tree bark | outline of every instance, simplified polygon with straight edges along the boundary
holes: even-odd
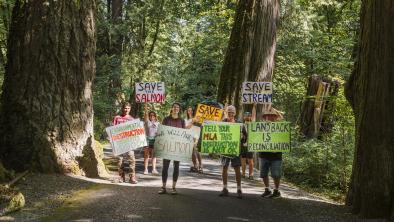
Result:
[[[42,0],[28,1],[18,0],[14,7],[8,47],[8,59],[4,84],[4,92],[2,96],[2,114],[0,134],[0,143],[1,159],[6,166],[17,170],[31,169],[43,172],[68,172],[90,176],[97,176],[105,171],[94,144],[93,133],[93,118],[91,85],[95,72],[95,0],[78,1],[62,0]]]
[[[354,109],[356,124],[356,148],[350,187],[347,199],[347,204],[352,206],[355,213],[368,218],[382,217],[389,218],[394,222],[394,116],[394,91],[392,87],[394,83],[394,13],[394,2],[390,0],[375,1],[371,0],[364,0],[362,4],[361,19],[361,26],[355,68],[346,86],[346,96]]]
[[[272,81],[272,77],[274,65],[274,56],[276,48],[276,33],[279,17],[279,10],[280,6],[278,0],[253,0],[249,1],[239,1],[235,18],[235,22],[232,30],[224,64],[221,71],[220,80],[218,91],[218,101],[223,103],[232,104],[238,108],[240,115],[244,109],[248,111],[252,111],[252,105],[246,105],[244,108],[240,103],[240,98],[242,87],[242,82],[247,81]],[[263,107],[259,105],[256,111],[259,118]]]

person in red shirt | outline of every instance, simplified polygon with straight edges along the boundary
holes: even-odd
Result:
[[[125,180],[125,173],[129,173],[130,181],[130,183],[134,184],[138,183],[137,182],[135,174],[135,160],[134,151],[130,151],[128,152],[120,155],[119,158],[119,172],[124,182]],[[122,110],[120,115],[115,116],[113,121],[113,125],[117,125],[125,122],[134,120],[134,118],[129,114],[131,109],[131,107],[130,103],[126,102],[122,104]]]

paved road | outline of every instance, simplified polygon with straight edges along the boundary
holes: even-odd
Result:
[[[179,221],[196,221],[200,222],[209,221],[356,221],[355,217],[351,215],[346,207],[327,202],[284,184],[282,188],[283,197],[279,199],[271,199],[259,197],[263,189],[260,181],[243,180],[242,184],[244,199],[237,199],[235,194],[236,188],[234,172],[230,170],[229,189],[232,194],[228,197],[218,197],[221,187],[220,165],[217,160],[205,159],[204,174],[189,173],[189,164],[181,164],[180,178],[177,185],[178,195],[161,195],[157,194],[161,184],[161,176],[155,176],[138,174],[139,183],[135,185],[127,184],[113,184],[103,181],[90,189],[80,192],[43,221]],[[137,161],[137,172],[143,173],[141,156]],[[171,172],[169,178],[173,177]]]

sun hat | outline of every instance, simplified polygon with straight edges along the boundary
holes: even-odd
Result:
[[[231,105],[227,107],[227,112],[231,112],[236,113],[236,109],[235,106]]]

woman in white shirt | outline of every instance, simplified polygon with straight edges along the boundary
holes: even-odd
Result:
[[[146,133],[148,145],[149,146],[144,148],[144,166],[145,168],[144,173],[145,175],[149,173],[148,168],[149,158],[152,158],[152,174],[157,175],[158,175],[158,172],[156,168],[156,157],[154,157],[154,152],[153,154],[155,138],[158,127],[160,123],[157,120],[157,116],[155,112],[150,110],[147,114],[147,110],[145,105],[145,119]]]

